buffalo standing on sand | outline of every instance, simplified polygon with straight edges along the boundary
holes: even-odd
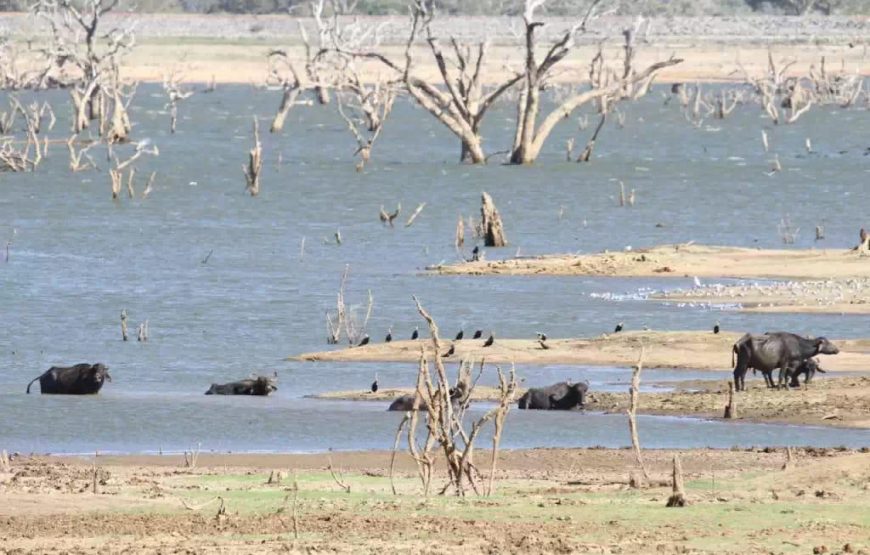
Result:
[[[30,386],[39,379],[41,394],[65,394],[78,395],[95,394],[99,392],[105,380],[112,381],[106,366],[100,363],[94,364],[83,363],[68,367],[52,367],[40,376],[31,381],[28,385],[26,392],[30,394]]]
[[[732,358],[735,390],[745,390],[745,374],[749,368],[757,369],[763,373],[768,387],[774,387],[772,371],[779,368],[779,386],[783,386],[806,360],[821,354],[837,354],[840,350],[825,337],[805,338],[795,334],[786,332],[774,332],[761,335],[746,334],[735,343],[732,349]]]
[[[224,384],[212,384],[209,390],[204,393],[207,395],[244,395],[267,396],[272,392],[278,389],[276,384],[277,376],[270,377],[258,376]]]
[[[530,388],[518,401],[518,409],[550,410],[571,410],[584,408],[586,394],[588,390],[588,383],[579,383],[571,384],[567,382],[563,382],[542,388]]]

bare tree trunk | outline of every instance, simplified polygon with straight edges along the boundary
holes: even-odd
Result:
[[[492,199],[488,193],[482,192],[481,223],[484,233],[484,245],[490,247],[502,247],[507,245],[507,243],[500,215]]]
[[[678,454],[675,454],[673,460],[673,476],[672,493],[667,502],[667,507],[684,507],[687,503],[685,496],[681,464],[680,459]]]
[[[279,108],[274,118],[270,128],[270,133],[276,133],[282,131],[287,115],[294,104],[300,92],[299,87],[294,87],[292,88],[285,88]]]
[[[637,462],[641,469],[644,477],[648,482],[649,476],[644,463],[637,430],[636,415],[636,411],[638,403],[640,379],[643,365],[644,349],[642,348],[638,363],[634,366],[630,390],[630,405],[627,412],[628,416],[630,433],[633,450],[634,450]]]
[[[322,105],[328,105],[331,100],[329,89],[325,87],[321,86],[316,86],[315,91],[318,103]]]
[[[577,162],[589,162],[596,142],[599,134],[606,120],[606,112],[601,114],[600,120],[592,136],[587,143],[582,153],[577,157]]]
[[[254,146],[249,152],[249,161],[246,167],[244,164],[242,167],[246,180],[246,190],[252,196],[257,196],[260,189],[260,184],[259,179],[262,166],[262,149],[259,136],[259,128],[256,116],[254,116],[253,121]]]

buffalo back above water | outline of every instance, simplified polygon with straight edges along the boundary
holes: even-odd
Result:
[[[223,384],[212,384],[209,390],[204,393],[207,395],[215,394],[220,395],[242,395],[267,396],[272,392],[277,390],[276,378],[272,377],[257,376],[251,378]]]
[[[52,367],[40,376],[31,381],[27,387],[27,393],[30,393],[30,388],[35,381],[39,380],[41,394],[71,394],[75,395],[90,394],[95,394],[99,392],[105,380],[112,381],[106,366],[100,363],[94,364],[83,363],[68,367]]]
[[[570,410],[583,408],[585,403],[585,396],[588,390],[588,383],[578,383],[570,384],[565,381],[542,388],[530,388],[518,401],[518,408],[522,409],[545,410]]]

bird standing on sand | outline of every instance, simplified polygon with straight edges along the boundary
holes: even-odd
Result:
[[[493,345],[494,341],[494,333],[491,333],[490,335],[483,345],[483,347],[489,347]]]
[[[464,335],[464,332],[461,328],[460,330],[456,336],[455,339],[457,341],[462,340]]]
[[[624,326],[623,323],[624,322],[619,322],[616,326],[614,330],[614,333],[618,333],[622,331]]]
[[[539,340],[542,341],[546,341],[547,339],[547,337],[545,333],[541,332],[536,332],[536,334]]]
[[[481,330],[476,330],[473,336],[473,339],[480,339],[482,336],[483,331]]]
[[[378,378],[376,373],[375,379],[371,385],[371,390],[372,394],[377,392],[379,387],[378,384]]]
[[[714,334],[718,334],[720,331],[720,326],[719,321],[716,321],[716,322],[713,328],[713,332]]]
[[[370,337],[367,335],[366,334],[358,344],[357,346],[363,346],[368,345],[370,341]]]
[[[445,353],[440,356],[444,357],[448,357],[452,356],[455,352],[455,345],[451,345],[450,349]]]
[[[475,246],[473,250],[472,251],[472,256],[470,260],[468,261],[475,262],[480,260],[480,251],[479,246]]]
[[[419,336],[419,331],[417,326],[415,326],[415,330],[413,332],[411,336],[411,340],[417,340]]]
[[[392,337],[391,328],[390,329],[389,327],[388,332],[385,338],[385,343],[388,343],[392,341]]]

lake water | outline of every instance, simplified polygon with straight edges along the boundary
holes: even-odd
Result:
[[[379,342],[391,326],[395,337],[406,337],[420,322],[410,296],[417,295],[449,336],[460,328],[493,330],[501,337],[532,337],[537,330],[558,337],[600,334],[622,320],[628,329],[709,329],[716,319],[728,330],[784,329],[834,337],[866,337],[870,316],[748,314],[645,302],[637,292],[690,286],[691,278],[638,279],[429,276],[421,272],[427,265],[456,260],[452,237],[458,215],[479,214],[480,191],[489,191],[501,211],[511,247],[487,250],[488,258],[552,252],[587,252],[681,242],[780,247],[777,225],[786,215],[800,230],[795,248],[854,246],[868,206],[870,111],[815,108],[793,125],[772,127],[756,106],[742,106],[726,121],[710,120],[698,130],[685,121],[676,105],[662,106],[662,88],[626,110],[625,128],[607,124],[590,165],[564,162],[563,144],[573,134],[581,146],[592,130],[579,131],[574,119],[557,129],[535,167],[457,165],[458,143],[432,117],[404,101],[396,106],[364,174],[354,172],[355,142],[332,107],[294,108],[282,135],[264,134],[264,169],[260,197],[245,196],[241,168],[250,145],[251,114],[259,114],[265,131],[280,93],[243,86],[223,86],[213,93],[195,95],[181,105],[177,134],[171,136],[160,87],[141,85],[133,105],[134,139],[150,138],[160,149],[160,157],[139,160],[138,191],[152,169],[158,172],[151,198],[112,202],[104,152],[93,149],[100,172],[70,173],[65,145],[56,143],[36,173],[0,175],[0,244],[14,235],[7,263],[0,256],[0,306],[5,324],[0,331],[0,448],[21,452],[176,451],[201,443],[204,450],[308,451],[389,447],[400,415],[386,413],[384,403],[319,401],[304,397],[323,391],[367,388],[378,371],[382,388],[413,385],[415,364],[340,364],[285,361],[286,356],[326,348],[324,312],[333,307],[342,269],[350,264],[347,300],[362,307],[370,289],[375,303],[368,331]],[[870,431],[713,422],[643,416],[639,428],[645,446],[820,445],[870,446]],[[626,419],[620,415],[514,413],[509,416],[503,447],[628,445]],[[24,395],[25,384],[51,366],[85,362],[107,363],[114,380],[95,398]],[[594,388],[624,387],[627,370],[555,366],[517,368],[529,386],[565,379],[589,379]],[[211,383],[277,370],[280,390],[271,398],[221,398],[201,395]],[[513,110],[506,104],[491,113],[485,131],[487,149],[496,152],[510,141]],[[132,329],[148,318],[152,338],[146,343],[120,341],[119,313],[127,309]],[[60,117],[52,138],[67,138],[67,94],[48,93]],[[401,224],[390,230],[377,221],[379,207],[393,208],[402,203]],[[638,191],[635,208],[617,208],[618,179]],[[692,372],[648,371],[646,381],[700,377]],[[412,227],[404,228],[404,220],[420,202],[427,204]],[[828,239],[815,244],[812,229],[823,222]],[[784,171],[766,175],[775,151]],[[771,153],[762,152],[761,128],[770,134]],[[805,138],[811,137],[814,153],[806,153]],[[331,240],[340,228],[343,245]]]

